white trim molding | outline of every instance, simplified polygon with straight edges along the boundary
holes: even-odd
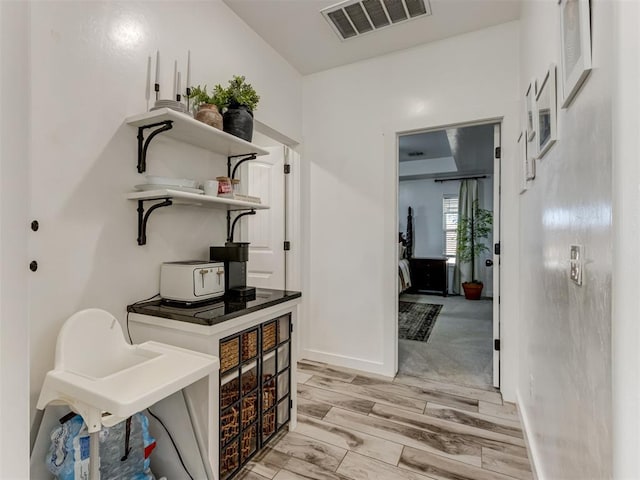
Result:
[[[523,407],[522,397],[519,388],[516,391],[516,405],[522,428],[526,447],[532,470],[534,480],[545,480],[541,472],[542,472],[540,456],[534,437],[530,420],[526,411]]]

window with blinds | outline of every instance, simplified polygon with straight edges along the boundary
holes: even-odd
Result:
[[[445,195],[443,198],[443,228],[445,249],[444,253],[448,260],[449,263],[455,263],[456,259],[457,228],[458,216],[458,195]]]

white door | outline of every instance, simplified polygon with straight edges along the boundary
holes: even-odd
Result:
[[[242,219],[243,224],[242,233],[243,241],[250,241],[249,252],[249,260],[247,266],[247,285],[264,288],[285,289],[285,254],[284,250],[285,232],[285,186],[284,163],[284,146],[264,148],[269,151],[269,155],[261,156],[246,163],[247,167],[243,173],[247,188],[246,194],[260,197],[263,204],[270,205],[270,210],[258,210],[256,215],[248,216]]]
[[[500,257],[496,252],[495,244],[499,245],[500,239],[500,219],[501,207],[500,202],[501,168],[500,154],[501,146],[500,124],[494,125],[494,185],[493,189],[494,199],[494,206],[493,247],[493,336],[494,343],[493,348],[493,384],[496,388],[500,386],[500,350],[496,348],[498,346],[500,338]]]

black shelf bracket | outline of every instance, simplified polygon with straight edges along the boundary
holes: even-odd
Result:
[[[149,200],[138,200],[138,206],[137,210],[138,214],[138,237],[137,239],[138,245],[146,245],[146,231],[148,219],[151,213],[158,208],[169,206],[171,206],[173,203],[171,199],[167,198],[149,207],[145,214],[144,203],[146,201],[151,201]]]
[[[254,160],[258,157],[256,153],[247,154],[232,156],[227,157],[227,176],[232,179],[234,179],[237,170],[241,164],[250,160]],[[232,170],[232,160],[237,158],[242,158],[233,166]]]
[[[231,223],[231,212],[242,211],[244,210],[227,210],[227,242],[233,242],[233,236],[236,224],[239,219],[244,216],[251,215],[255,215],[256,213],[255,209],[251,209],[242,213],[238,214]]]
[[[144,126],[138,127],[138,133],[137,137],[138,141],[138,160],[137,167],[138,173],[142,173],[146,171],[146,159],[148,146],[153,138],[160,133],[172,129],[173,120],[164,121]],[[144,136],[144,131],[147,129],[151,129],[156,127],[160,127],[151,132],[145,140]]]

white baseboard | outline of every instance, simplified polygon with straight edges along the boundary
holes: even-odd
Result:
[[[395,372],[392,371],[393,367],[390,368],[382,363],[363,359],[310,349],[302,349],[299,353],[299,358],[321,362],[336,366],[358,370],[369,373],[385,376],[391,378],[395,377]]]
[[[537,446],[533,435],[530,421],[527,413],[523,406],[522,398],[519,389],[516,389],[516,402],[518,414],[519,415],[523,430],[525,443],[531,463],[532,471],[534,480],[545,480],[541,468],[541,461]]]

